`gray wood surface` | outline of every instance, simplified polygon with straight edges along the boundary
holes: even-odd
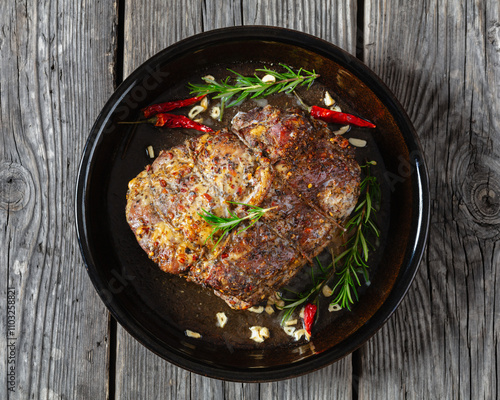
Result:
[[[0,4],[0,223],[0,296],[1,300],[0,369],[0,398],[37,399],[105,398],[108,390],[108,313],[94,290],[83,265],[75,235],[74,214],[74,188],[79,160],[91,125],[113,89],[114,47],[116,43],[115,8],[111,1],[83,5],[70,1],[51,2],[9,1]],[[12,331],[14,335],[15,363],[7,364],[6,318],[7,287],[15,290],[15,325]],[[15,393],[7,392],[7,369],[15,365]]]
[[[498,290],[500,219],[499,187],[500,101],[498,89],[500,85],[500,28],[499,3],[495,1],[436,2],[366,1],[364,59],[389,86],[404,105],[419,135],[429,167],[431,187],[431,225],[427,250],[415,281],[406,298],[389,323],[361,350],[362,368],[359,397],[366,399],[394,398],[417,399],[495,399],[499,397],[498,364],[499,305]]]
[[[1,1],[0,6],[0,312],[0,380],[0,398],[20,399],[286,399],[493,399],[498,398],[498,347],[499,301],[496,295],[500,229],[500,164],[498,150],[500,130],[500,7],[497,1],[455,0],[412,2],[389,0],[329,1],[255,0],[245,1],[181,0],[74,2],[69,0],[49,1]],[[185,37],[215,28],[244,24],[275,25],[299,30],[327,39],[354,54],[359,43],[361,57],[394,91],[414,123],[422,143],[430,171],[432,212],[430,238],[423,262],[414,283],[399,309],[384,327],[356,353],[331,366],[300,378],[265,384],[228,383],[185,372],[151,353],[118,326],[115,330],[86,273],[79,252],[74,225],[74,187],[79,162],[90,127],[117,82],[158,51]],[[15,322],[12,329],[7,324],[9,289],[14,290]],[[8,371],[15,365],[15,393],[8,392]],[[7,363],[14,347],[14,364]]]

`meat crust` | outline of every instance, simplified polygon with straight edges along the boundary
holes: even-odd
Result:
[[[163,271],[183,276],[191,281],[211,289],[232,308],[245,309],[261,302],[283,286],[308,262],[332,242],[339,224],[352,212],[359,195],[360,168],[354,157],[354,151],[345,139],[333,136],[326,124],[310,119],[297,109],[284,111],[270,106],[235,115],[230,131],[221,131],[215,134],[206,134],[187,141],[183,145],[161,152],[155,161],[129,183],[126,212],[127,220],[139,243],[149,256]],[[214,249],[216,238],[208,241],[212,228],[199,214],[204,210],[226,218],[230,211],[238,215],[244,215],[244,206],[232,204],[226,201],[276,208],[270,211],[256,224],[241,233],[243,225],[224,238]]]

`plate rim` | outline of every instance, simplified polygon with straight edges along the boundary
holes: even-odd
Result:
[[[89,133],[78,168],[74,208],[76,231],[81,254],[87,272],[95,288],[106,307],[125,330],[144,346],[162,358],[184,369],[213,378],[239,382],[268,382],[297,377],[320,369],[349,355],[373,336],[388,320],[406,295],[417,272],[427,241],[430,216],[430,204],[428,172],[418,136],[406,112],[392,92],[378,76],[361,61],[332,43],[306,33],[286,28],[255,25],[248,25],[216,29],[194,35],[179,41],[162,50],[141,64],[115,89],[101,110]],[[103,297],[103,283],[96,272],[97,266],[90,250],[86,219],[86,188],[92,167],[89,163],[103,134],[106,123],[119,103],[120,99],[128,93],[147,66],[154,65],[177,54],[184,54],[201,46],[227,40],[229,34],[243,40],[275,41],[301,47],[327,57],[344,67],[348,64],[351,71],[368,86],[389,110],[400,130],[410,154],[410,162],[414,168],[411,175],[413,200],[414,204],[408,243],[415,245],[410,251],[407,247],[401,267],[406,266],[404,275],[400,272],[387,298],[368,321],[356,331],[356,335],[348,337],[341,342],[344,346],[341,354],[337,351],[326,351],[288,365],[259,368],[232,369],[216,367],[183,354],[177,354],[167,350],[152,339],[144,329],[135,321],[131,320],[113,300],[108,300]],[[381,98],[390,99],[390,106]]]

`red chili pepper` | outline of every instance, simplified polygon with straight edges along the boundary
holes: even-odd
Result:
[[[164,126],[170,128],[184,128],[193,129],[204,132],[213,132],[212,128],[202,124],[196,122],[183,115],[179,115],[164,113],[160,113],[148,120],[152,122],[157,126]]]
[[[136,121],[132,122],[128,121],[121,121],[117,124],[134,124],[151,123],[158,127],[179,128],[183,128],[194,129],[200,131],[210,133],[214,133],[213,129],[208,126],[198,123],[194,121],[183,115],[170,114],[166,113],[160,113],[148,119],[144,120]]]
[[[196,103],[205,97],[207,95],[199,96],[187,99],[162,103],[151,105],[143,109],[142,109],[145,118],[148,118],[159,113],[164,113],[176,109],[191,105]]]
[[[329,123],[335,123],[353,125],[361,127],[375,128],[376,126],[372,123],[368,121],[350,114],[344,113],[322,108],[317,106],[311,106],[309,110],[311,116]]]
[[[306,330],[309,335],[311,335],[311,328],[314,321],[314,317],[316,313],[317,309],[317,306],[309,303],[305,306],[304,311],[304,325]]]

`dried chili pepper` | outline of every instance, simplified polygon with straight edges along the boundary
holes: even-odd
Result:
[[[311,106],[306,105],[296,92],[293,92],[301,104],[310,114],[314,118],[324,121],[328,123],[335,123],[347,125],[353,125],[361,127],[375,128],[376,126],[371,122],[355,116],[350,114],[344,113],[323,108],[315,105]]]
[[[213,129],[208,126],[199,123],[194,121],[183,115],[179,115],[164,113],[160,113],[150,119],[152,123],[156,126],[162,126],[170,128],[184,128],[193,129],[204,132],[213,132]]]
[[[376,126],[372,123],[368,121],[350,114],[335,111],[323,108],[316,106],[310,106],[309,111],[310,115],[315,118],[330,123],[336,123],[348,125],[354,125],[360,127],[376,128]]]
[[[182,128],[193,129],[204,132],[210,133],[214,132],[212,128],[194,121],[183,115],[170,114],[166,113],[160,113],[150,118],[145,120],[130,122],[124,122],[122,121],[118,124],[130,124],[151,123],[158,127],[177,128]]]
[[[161,113],[165,113],[169,111],[191,105],[196,103],[205,97],[206,95],[199,96],[182,100],[166,102],[157,104],[151,105],[142,109],[145,118],[148,118],[154,115]]]
[[[305,306],[304,311],[304,326],[308,334],[311,335],[311,328],[314,321],[314,317],[316,313],[317,309],[317,306],[313,304],[310,303]]]

